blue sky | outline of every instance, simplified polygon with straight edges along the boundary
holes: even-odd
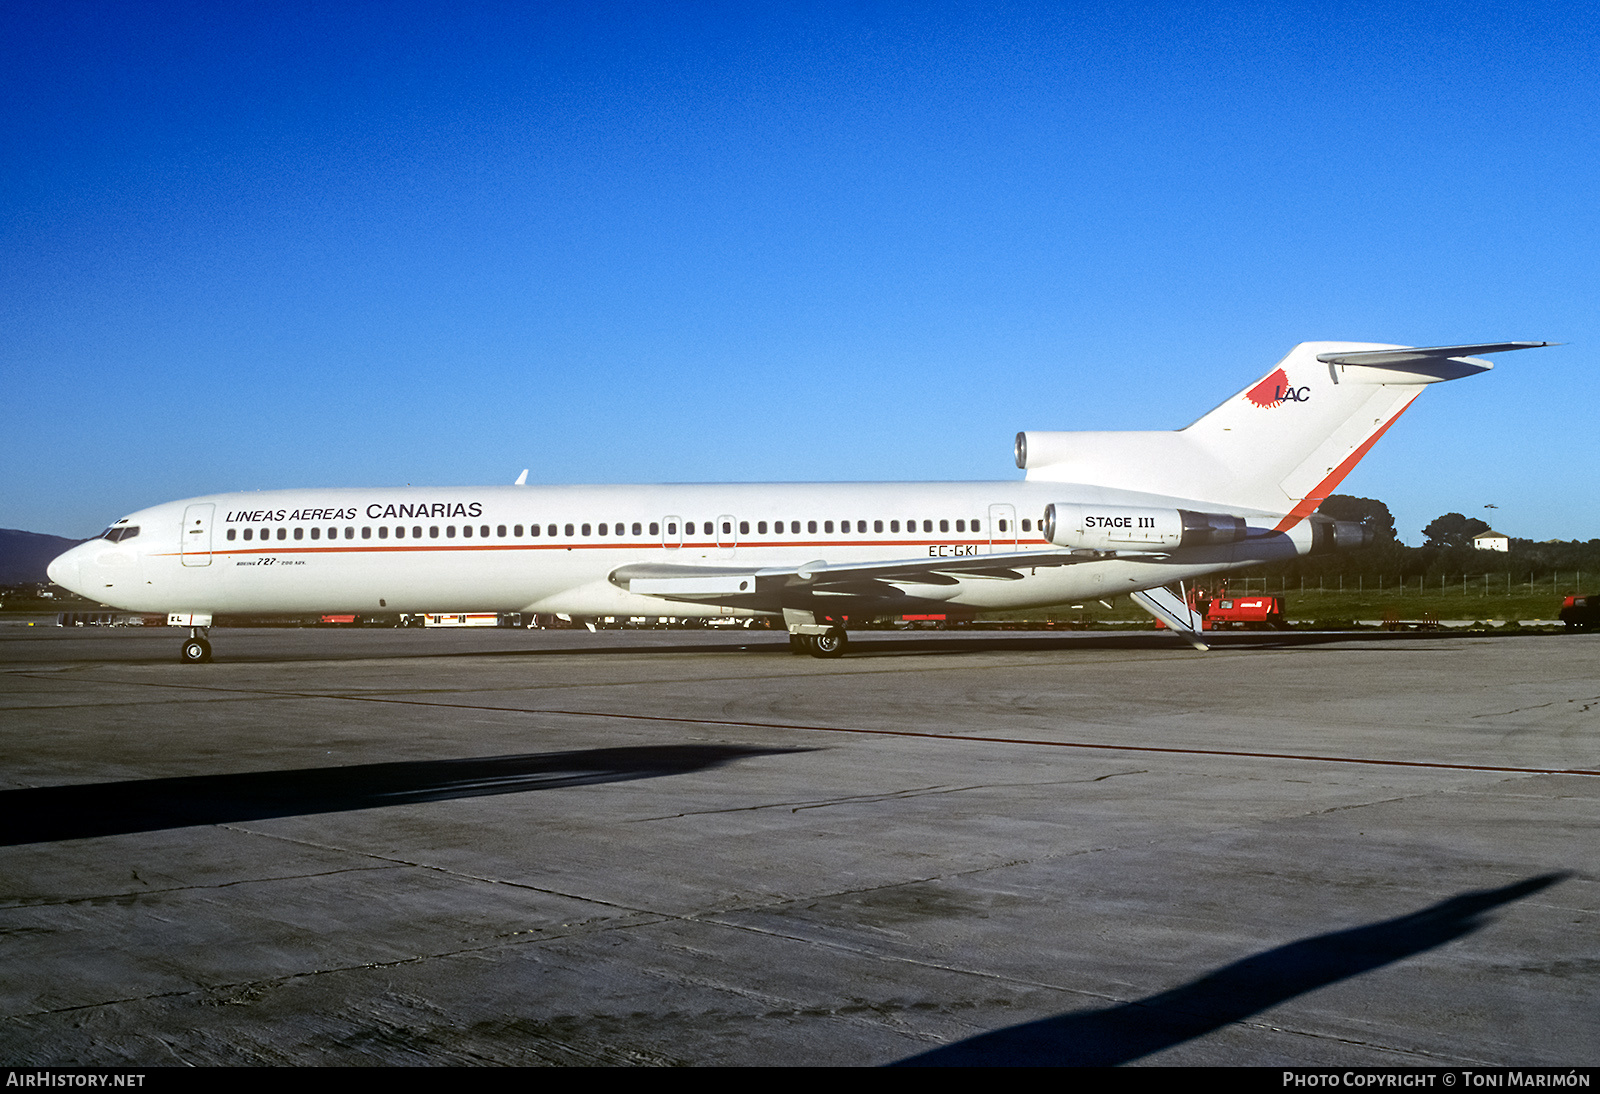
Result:
[[[1299,340],[1342,339],[1428,345],[1521,338],[1569,344],[1499,357],[1494,373],[1429,390],[1346,482],[1343,491],[1387,500],[1409,542],[1440,512],[1486,515],[1504,533],[1538,539],[1600,537],[1596,258],[1600,250],[1600,21],[1591,5],[1454,4],[1268,4],[70,4],[12,8],[0,50],[0,361],[10,420],[0,439],[0,525],[80,537],[143,505],[207,492],[296,486],[508,483],[525,466],[534,482],[1010,479],[1016,430],[1179,428],[1261,375]]]

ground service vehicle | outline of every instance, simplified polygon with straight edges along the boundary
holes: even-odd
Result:
[[[1210,600],[1205,610],[1204,622],[1207,629],[1286,629],[1288,624],[1284,616],[1283,602],[1280,597],[1266,595],[1233,597],[1224,594]]]
[[[1587,594],[1569,595],[1564,599],[1559,618],[1569,630],[1580,630],[1600,625],[1600,595]]]

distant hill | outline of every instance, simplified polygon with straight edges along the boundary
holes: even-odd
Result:
[[[0,529],[0,585],[10,585],[47,582],[46,568],[51,560],[71,547],[82,541],[56,536],[9,529]]]

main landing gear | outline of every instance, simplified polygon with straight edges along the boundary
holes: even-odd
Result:
[[[844,628],[832,628],[822,634],[790,634],[790,648],[792,653],[806,653],[819,658],[836,658],[843,655],[848,644],[848,637]]]
[[[835,618],[785,608],[785,621],[789,629],[790,651],[796,654],[805,653],[818,658],[836,658],[843,655],[848,643],[847,633]]]
[[[212,659],[212,651],[210,643],[202,633],[205,628],[193,627],[190,631],[190,637],[183,643],[180,654],[180,661],[186,664],[209,663]]]

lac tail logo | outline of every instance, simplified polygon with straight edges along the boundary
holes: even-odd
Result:
[[[1246,393],[1246,398],[1256,406],[1264,408],[1276,407],[1284,402],[1304,402],[1309,400],[1309,386],[1294,387],[1290,385],[1285,371],[1279,368]]]

